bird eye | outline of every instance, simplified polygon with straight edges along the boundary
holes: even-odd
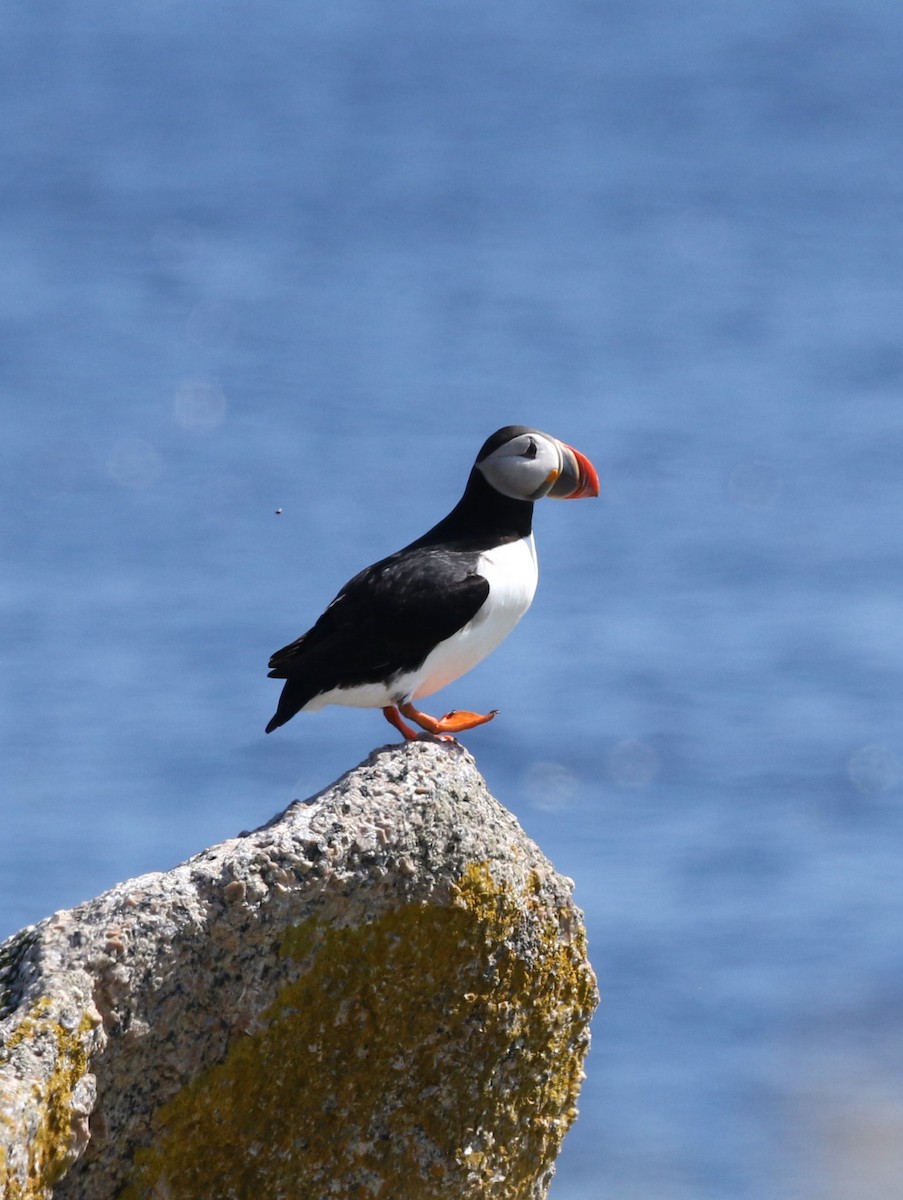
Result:
[[[528,459],[535,459],[537,452],[537,445],[532,436],[529,440],[529,444],[526,450],[524,451],[522,456]]]

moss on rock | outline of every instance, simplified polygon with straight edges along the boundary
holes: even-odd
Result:
[[[574,1113],[589,1016],[595,1001],[595,985],[579,938],[569,943],[552,920],[520,942],[516,933],[524,918],[523,899],[493,880],[487,866],[474,865],[457,884],[450,905],[411,904],[357,928],[328,928],[311,919],[287,932],[281,950],[297,962],[302,972],[260,1017],[258,1028],[234,1039],[225,1060],[196,1078],[156,1115],[153,1146],[140,1152],[124,1200],[160,1194],[176,1200],[248,1200],[322,1196],[425,1200],[442,1197],[519,1200],[536,1195],[537,1176],[550,1169]]]
[[[85,1036],[92,1027],[88,1017],[84,1015],[75,1030],[68,1028],[61,1020],[50,997],[44,996],[34,1003],[7,1041],[3,1051],[4,1060],[9,1061],[17,1049],[27,1044],[34,1049],[49,1040],[54,1066],[45,1081],[33,1085],[35,1091],[33,1111],[40,1114],[40,1121],[25,1143],[26,1162],[24,1183],[20,1172],[9,1171],[6,1153],[0,1160],[0,1183],[4,1200],[50,1200],[54,1186],[72,1162],[75,1148],[72,1106],[73,1091],[88,1071],[89,1054]]]
[[[211,848],[172,870],[124,882],[99,898],[49,918],[0,947],[0,1188],[4,1200],[323,1200],[445,1200],[543,1200],[561,1141],[573,1118],[596,993],[571,881],[559,876],[511,815],[489,793],[470,755],[453,743],[415,742],[385,748],[308,802],[297,802],[257,830]]]

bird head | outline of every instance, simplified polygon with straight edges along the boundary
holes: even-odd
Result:
[[[534,501],[543,498],[568,499],[599,496],[599,479],[594,467],[586,457],[569,445],[543,432],[525,426],[508,426],[494,433],[484,444],[476,460],[475,467],[495,490],[512,499]]]

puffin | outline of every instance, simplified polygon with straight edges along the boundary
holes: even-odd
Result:
[[[300,712],[314,712],[329,704],[379,709],[407,741],[429,734],[452,742],[456,733],[485,724],[498,714],[455,710],[437,718],[418,709],[419,701],[445,687],[484,659],[513,629],[531,605],[539,577],[532,528],[533,504],[542,498],[569,499],[599,496],[599,478],[591,462],[573,447],[539,430],[512,424],[492,433],[478,453],[461,498],[448,515],[412,543],[356,574],[338,593],[309,631],[271,655],[268,677],[285,681],[275,714],[265,728],[269,734]]]

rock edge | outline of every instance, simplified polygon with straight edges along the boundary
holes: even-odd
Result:
[[[221,843],[167,872],[145,875],[17,934],[0,947],[0,1182],[5,1200],[129,1200],[164,1195],[175,1200],[285,1198],[307,1196],[542,1200],[564,1135],[573,1120],[597,994],[571,881],[559,876],[512,816],[492,798],[470,755],[458,745],[420,741],[384,748],[310,801],[297,802],[258,831]]]

